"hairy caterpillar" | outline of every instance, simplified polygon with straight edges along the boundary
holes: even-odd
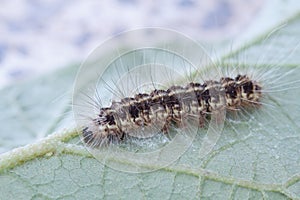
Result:
[[[100,108],[98,117],[93,120],[93,125],[89,127],[85,127],[82,132],[84,140],[88,145],[97,146],[115,141],[123,140],[125,136],[137,130],[140,132],[147,127],[155,126],[159,126],[163,127],[160,131],[167,133],[169,131],[169,127],[172,123],[179,127],[186,118],[195,118],[199,121],[199,125],[202,126],[206,119],[207,115],[213,111],[217,111],[221,109],[233,110],[237,110],[250,105],[260,106],[261,90],[262,88],[260,84],[252,80],[245,75],[239,75],[234,78],[223,77],[218,81],[207,81],[202,84],[190,82],[186,87],[178,86],[173,86],[165,90],[153,90],[150,94],[144,93],[137,94],[133,97],[127,97],[118,102],[113,101],[110,107]]]

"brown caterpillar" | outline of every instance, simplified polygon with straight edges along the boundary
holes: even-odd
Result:
[[[202,84],[192,82],[184,87],[180,86],[173,86],[165,90],[154,90],[150,93],[141,93],[137,94],[133,97],[127,97],[120,100],[112,102],[111,106],[100,108],[98,116],[92,120],[91,125],[84,127],[82,131],[83,140],[87,145],[95,147],[108,144],[112,142],[119,142],[129,135],[139,136],[143,131],[147,132],[155,127],[161,132],[168,133],[169,129],[172,124],[178,127],[182,126],[184,119],[191,118],[197,118],[199,126],[203,126],[209,114],[222,109],[231,110],[237,110],[248,107],[252,105],[259,107],[262,96],[262,87],[260,83],[252,80],[246,75],[237,75],[235,78],[223,77],[218,81],[206,81]]]

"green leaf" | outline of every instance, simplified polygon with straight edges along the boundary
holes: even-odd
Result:
[[[77,67],[73,66],[47,76],[44,76],[36,80],[29,81],[1,90],[1,98],[0,109],[2,113],[0,117],[1,127],[0,152],[4,152],[18,146],[22,146],[43,138],[47,135],[51,133],[66,121],[70,121],[68,117],[67,117],[71,109],[70,97]]]
[[[205,131],[200,130],[191,147],[174,163],[161,169],[160,164],[140,167],[156,170],[148,173],[129,173],[116,171],[100,163],[80,144],[76,131],[72,130],[71,120],[65,119],[65,114],[70,117],[70,102],[69,95],[64,92],[71,89],[77,67],[73,66],[37,80],[7,88],[1,91],[1,151],[6,153],[0,154],[0,199],[98,199],[102,198],[115,199],[226,199],[300,199],[300,95],[299,87],[284,91],[281,96],[270,99],[273,106],[265,106],[260,110],[251,114],[249,121],[232,121],[225,124],[224,132],[212,152],[204,158],[199,158],[198,154]],[[289,83],[300,78],[300,52],[298,47],[300,39],[300,16],[296,16],[287,26],[265,39],[265,35],[244,47],[223,57],[222,63],[237,63],[247,65],[255,65],[263,69],[267,67],[286,72],[294,70],[284,82]],[[129,163],[112,154],[112,160],[119,165],[140,165],[140,163]],[[71,128],[53,134],[51,133],[62,124]],[[19,148],[13,148],[25,144],[29,145]],[[57,100],[52,98],[62,96]],[[296,86],[291,84],[286,87]]]

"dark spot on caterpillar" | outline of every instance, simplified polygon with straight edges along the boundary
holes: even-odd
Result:
[[[115,120],[113,115],[107,115],[106,118],[107,119],[103,122],[107,122],[110,126],[111,125],[117,124],[115,122]]]
[[[139,111],[138,106],[134,105],[130,105],[129,108],[129,113],[132,118],[134,118],[134,122],[136,117],[137,118],[139,115]]]
[[[201,94],[200,96],[202,97],[200,98],[206,102],[206,104],[210,104],[208,102],[210,98],[210,95],[209,90],[204,90]]]
[[[230,97],[233,98],[237,98],[237,94],[236,87],[234,86],[229,86],[225,88],[226,92],[227,95],[228,93]]]
[[[253,93],[253,85],[251,81],[248,82],[245,82],[247,83],[243,84],[243,88],[244,92],[248,94]]]
[[[92,131],[88,131],[88,129],[90,128],[86,127],[82,130],[83,139],[84,137],[84,142],[89,144],[92,143],[93,139],[93,132]]]

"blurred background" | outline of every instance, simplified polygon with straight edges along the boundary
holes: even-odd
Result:
[[[208,1],[184,0],[165,0],[161,1],[123,0],[98,1],[94,0],[83,1],[79,0],[1,0],[0,13],[0,88],[25,79],[42,74],[67,65],[81,63],[96,46],[102,43],[105,39],[125,30],[150,26],[170,28],[178,31],[200,41],[211,42],[221,42],[227,40],[231,40],[249,28],[254,18],[260,15],[262,9],[266,7],[266,1],[262,0],[212,0]]]

